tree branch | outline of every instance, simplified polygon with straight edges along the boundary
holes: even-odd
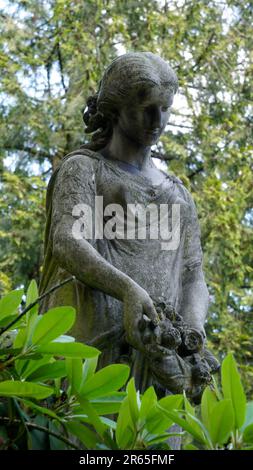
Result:
[[[75,280],[75,276],[71,276],[62,282],[57,284],[40,296],[33,302],[26,307],[21,313],[20,315],[19,315],[5,327],[1,328],[0,331],[0,336],[11,327],[16,323],[30,310],[41,300],[55,290],[56,290],[67,283],[72,281]]]
[[[58,41],[57,44],[57,53],[59,64],[61,78],[61,82],[65,93],[67,92],[67,88],[65,84],[64,77],[63,66],[63,62],[61,52],[60,45]]]
[[[205,57],[210,47],[212,40],[215,36],[215,32],[214,30],[209,38],[207,43],[204,49],[196,60],[196,61],[193,67],[192,68],[193,71],[195,72],[198,67],[202,61]]]
[[[24,423],[23,423],[26,427],[35,429],[48,434],[51,435],[59,440],[60,440],[69,446],[77,450],[80,450],[78,446],[60,434],[54,432],[43,426],[33,423],[25,421]],[[7,417],[0,417],[0,422],[8,424],[8,423],[21,424],[22,424],[22,421],[17,419],[11,419]]]
[[[204,167],[202,166],[201,166],[193,172],[188,175],[187,174],[187,178],[191,179],[192,178],[199,173],[203,171],[204,171]]]
[[[170,126],[182,128],[186,128],[192,130],[194,130],[194,127],[193,126],[189,126],[181,124],[169,123],[166,125]]]
[[[154,151],[151,152],[151,157],[154,158],[155,158],[159,159],[163,161],[167,161],[178,160],[178,159],[179,158],[174,155],[162,155],[161,153]]]
[[[1,145],[1,150],[12,151],[23,151],[29,153],[34,156],[41,156],[44,158],[48,158],[51,162],[52,157],[48,153],[37,150],[32,148],[25,145],[16,144],[12,145],[9,143],[7,143],[2,146]]]

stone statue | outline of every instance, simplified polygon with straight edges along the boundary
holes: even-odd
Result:
[[[151,149],[165,129],[178,85],[176,74],[162,58],[150,52],[131,52],[116,58],[105,71],[96,94],[88,99],[83,116],[87,133],[92,133],[92,140],[64,157],[50,179],[46,200],[47,219],[45,237],[45,260],[40,286],[40,294],[72,274],[77,278],[43,299],[40,306],[41,313],[55,306],[70,305],[76,307],[77,319],[71,333],[77,340],[96,347],[102,351],[98,363],[98,368],[121,362],[129,364],[137,388],[142,393],[153,384],[159,397],[185,390],[189,397],[197,401],[211,374],[219,368],[218,362],[205,347],[206,338],[204,324],[207,314],[209,298],[202,268],[203,257],[196,207],[191,195],[179,178],[159,170],[153,162]],[[167,219],[170,229],[167,239],[159,232],[156,238],[153,219],[147,217],[141,227],[149,236],[138,236],[138,227],[127,236],[126,226],[129,222],[126,216],[135,217],[133,206],[139,205],[143,208],[159,209],[168,207]],[[179,235],[175,243],[170,240],[173,233],[173,207],[180,208],[180,217],[174,217],[174,234]]]

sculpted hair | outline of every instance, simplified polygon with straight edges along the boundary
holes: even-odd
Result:
[[[88,148],[95,151],[104,147],[109,141],[112,135],[114,122],[117,118],[118,111],[127,100],[130,91],[140,85],[163,86],[173,94],[175,94],[178,88],[178,81],[175,73],[168,64],[168,63],[159,56],[150,52],[131,52],[120,56],[113,60],[106,70],[99,84],[98,92],[87,98],[87,105],[83,114],[83,119],[86,126],[85,133],[88,134],[92,133],[92,138],[90,143],[82,145],[83,148]]]

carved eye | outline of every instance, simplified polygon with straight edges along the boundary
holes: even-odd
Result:
[[[165,107],[162,107],[162,111],[165,112],[169,110],[169,106]]]

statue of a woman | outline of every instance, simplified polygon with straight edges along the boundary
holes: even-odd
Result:
[[[117,362],[129,363],[137,388],[142,392],[153,383],[160,397],[170,392],[177,393],[186,390],[190,396],[197,396],[217,365],[207,350],[203,346],[205,339],[204,324],[208,307],[208,293],[202,269],[202,253],[196,208],[192,196],[179,179],[158,169],[153,162],[151,146],[155,144],[166,127],[174,97],[178,87],[177,75],[162,58],[150,52],[135,52],[125,54],[115,59],[105,71],[96,94],[88,98],[84,118],[87,133],[93,134],[91,143],[84,145],[63,158],[50,180],[47,195],[47,220],[45,242],[45,261],[40,287],[40,294],[72,274],[77,278],[43,299],[40,308],[42,313],[55,306],[70,305],[76,307],[77,319],[71,333],[77,340],[95,346],[103,352],[99,357],[98,368]],[[137,203],[142,207],[170,208],[168,220],[173,233],[172,206],[181,208],[176,243],[163,244],[160,232],[157,238],[149,236],[128,236],[117,229],[113,237],[113,225],[121,220],[115,218],[115,209],[122,215],[124,229],[129,222],[126,217]],[[89,237],[85,236],[85,223],[92,218],[92,230]],[[100,224],[112,236],[97,236]],[[142,227],[151,228],[151,218]]]

